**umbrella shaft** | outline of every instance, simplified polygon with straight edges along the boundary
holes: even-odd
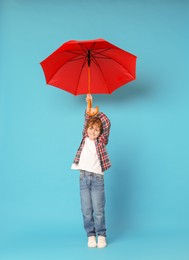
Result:
[[[91,57],[91,53],[89,49],[88,52],[87,58],[88,62],[88,94],[90,94],[90,65]]]
[[[88,65],[90,68],[91,55],[91,53],[89,49],[88,52],[88,56],[87,57],[88,61]]]
[[[88,94],[90,94],[90,66],[88,66]]]

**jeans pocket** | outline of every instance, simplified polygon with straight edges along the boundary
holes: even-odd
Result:
[[[103,181],[104,180],[104,176],[101,174],[96,174],[96,180],[99,181]]]

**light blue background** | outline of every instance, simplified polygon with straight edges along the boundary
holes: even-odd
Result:
[[[150,1],[114,0],[79,1],[53,0],[0,0],[0,239],[0,260],[41,260],[56,259],[97,259],[160,260],[189,259],[189,157],[189,124],[188,120],[189,106],[188,53],[189,1],[179,0]],[[111,134],[108,149],[113,166],[105,175],[107,229],[109,246],[103,250],[89,250],[86,245],[86,238],[81,217],[78,178],[78,173],[69,169],[81,139],[81,133],[83,125],[83,114],[85,107],[85,96],[74,96],[57,88],[46,86],[44,76],[39,63],[64,42],[73,39],[81,40],[103,38],[138,56],[137,65],[137,80],[125,85],[111,95],[94,95],[94,105],[99,105],[100,109],[108,115],[112,123]]]

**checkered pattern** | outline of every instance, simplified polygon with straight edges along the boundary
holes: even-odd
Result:
[[[110,121],[106,115],[104,113],[100,112],[97,116],[101,120],[103,128],[103,131],[101,135],[95,140],[95,144],[98,156],[102,170],[102,172],[103,172],[112,166],[106,149],[106,144],[107,146],[110,131],[110,127],[111,125]],[[86,135],[87,137],[86,129],[86,125],[87,121],[89,118],[89,117],[85,112],[85,119],[83,133],[83,137],[80,145],[77,152],[74,160],[74,164],[78,164],[79,162],[80,157],[85,141]]]

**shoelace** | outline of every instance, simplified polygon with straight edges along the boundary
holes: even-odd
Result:
[[[96,243],[96,238],[94,237],[89,237],[88,242],[91,243],[91,242]]]
[[[105,242],[105,237],[101,236],[102,237],[98,237],[98,241],[101,242]]]

